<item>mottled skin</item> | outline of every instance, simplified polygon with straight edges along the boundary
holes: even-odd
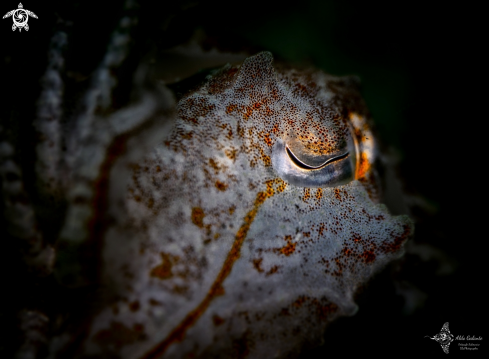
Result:
[[[376,151],[367,120],[367,111],[353,81],[311,70],[303,71],[273,67],[271,53],[260,53],[236,67],[226,66],[199,88],[184,96],[178,104],[178,120],[167,139],[134,168],[125,203],[120,206],[121,218],[106,232],[103,253],[106,280],[114,286],[119,299],[93,317],[79,353],[104,357],[143,358],[229,357],[272,358],[298,354],[303,347],[320,344],[326,324],[339,316],[354,314],[357,308],[353,300],[354,292],[386,263],[402,255],[403,245],[414,229],[406,216],[391,216],[384,205],[378,204],[379,194],[374,166]],[[319,185],[312,188],[293,185],[282,179],[271,162],[274,145],[279,140],[287,142],[294,151],[307,160],[334,155],[355,143],[355,170],[351,182],[340,186]]]

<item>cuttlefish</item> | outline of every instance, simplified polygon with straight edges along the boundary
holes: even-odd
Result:
[[[124,200],[117,204],[118,218],[105,233],[100,248],[105,280],[116,294],[109,305],[94,312],[76,353],[83,356],[133,358],[278,358],[298,355],[303,348],[321,344],[326,326],[339,316],[353,315],[358,310],[353,295],[377,272],[389,262],[402,256],[403,246],[414,230],[412,221],[405,215],[393,216],[380,201],[381,189],[376,167],[378,151],[367,108],[359,92],[357,79],[349,77],[335,77],[314,69],[299,70],[274,64],[270,52],[262,52],[235,66],[227,65],[210,73],[202,83],[184,94],[178,101],[175,121],[165,138],[132,168],[127,187],[123,188]]]

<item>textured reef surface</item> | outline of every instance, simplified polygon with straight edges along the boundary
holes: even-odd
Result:
[[[95,179],[95,194],[81,185],[73,189],[66,223],[61,234],[60,259],[57,268],[59,278],[69,285],[78,282],[77,275],[84,272],[70,254],[83,251],[83,237],[89,241],[96,237],[106,290],[95,301],[104,303],[91,313],[77,337],[77,355],[131,358],[238,357],[285,357],[321,343],[325,326],[339,316],[355,314],[354,294],[377,270],[403,254],[403,245],[414,230],[408,216],[391,216],[384,205],[379,203],[380,191],[376,170],[377,150],[365,106],[354,78],[337,78],[316,70],[298,70],[273,64],[271,53],[262,52],[235,66],[228,65],[212,72],[200,86],[195,87],[178,101],[175,112],[167,112],[166,134],[137,161],[120,161],[116,155],[121,148],[138,145],[131,136],[115,137],[99,167],[106,167],[103,179]],[[72,339],[74,333],[65,333],[55,338],[51,347],[53,357]],[[114,132],[127,125],[120,114],[113,122]],[[96,221],[106,216],[102,230]],[[163,91],[167,104],[171,95]]]

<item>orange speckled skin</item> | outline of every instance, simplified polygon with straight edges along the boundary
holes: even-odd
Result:
[[[319,345],[326,325],[340,315],[353,315],[357,307],[353,300],[354,292],[386,263],[402,255],[404,243],[413,231],[412,222],[406,216],[391,216],[384,205],[377,203],[379,198],[374,165],[376,156],[373,136],[368,125],[366,107],[353,82],[313,70],[301,71],[273,66],[271,53],[260,53],[236,67],[227,66],[209,78],[204,85],[183,97],[178,104],[178,118],[171,135],[134,169],[123,208],[126,217],[106,233],[104,248],[105,275],[116,289],[118,299],[94,316],[81,350],[87,355],[128,358],[191,358],[202,357],[235,358],[270,358],[295,356],[304,346]],[[283,180],[272,164],[273,147],[279,139],[291,144],[290,149],[310,158],[338,154],[350,143],[354,143],[357,154],[353,177],[349,183],[338,186],[301,187]]]

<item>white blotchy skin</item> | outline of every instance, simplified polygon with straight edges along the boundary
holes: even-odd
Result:
[[[239,67],[226,67],[200,88],[180,99],[178,120],[166,141],[154,149],[134,170],[128,189],[126,202],[118,209],[119,217],[105,235],[103,257],[107,281],[114,287],[119,299],[101,311],[91,320],[87,337],[82,348],[82,353],[105,356],[110,354],[125,358],[243,357],[252,358],[272,358],[298,354],[302,348],[317,345],[321,342],[325,326],[338,316],[355,314],[357,307],[353,300],[354,292],[386,263],[402,255],[404,243],[413,231],[412,221],[405,216],[391,216],[385,206],[377,203],[378,193],[374,170],[375,153],[365,107],[356,90],[342,80],[317,71],[273,69],[271,53],[261,53],[248,59]],[[293,139],[298,148],[327,155],[345,146],[345,136],[356,136],[358,156],[356,173],[349,183],[335,187],[307,188],[291,184],[281,178],[271,163],[273,145],[279,139],[287,142]]]

